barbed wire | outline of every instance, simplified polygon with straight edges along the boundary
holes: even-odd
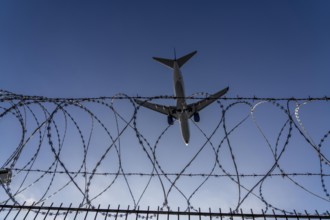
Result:
[[[2,168],[12,170],[11,182],[1,182],[0,204],[11,202],[18,205],[31,200],[36,205],[49,201],[73,198],[79,207],[92,207],[102,201],[127,203],[136,207],[142,204],[150,203],[150,198],[154,198],[156,204],[168,209],[178,204],[190,210],[207,202],[202,194],[209,193],[213,189],[210,201],[223,202],[220,197],[225,197],[235,210],[257,204],[258,208],[271,208],[288,214],[293,209],[272,199],[273,186],[278,184],[299,189],[299,197],[312,198],[325,205],[330,203],[329,186],[330,166],[328,140],[330,132],[326,119],[322,120],[325,124],[317,124],[318,138],[313,135],[304,123],[303,109],[317,103],[327,106],[330,97],[284,98],[239,97],[233,98],[223,97],[216,101],[211,123],[198,124],[192,120],[193,131],[197,138],[190,150],[180,146],[173,140],[170,125],[159,127],[155,124],[149,125],[150,121],[141,109],[135,102],[136,98],[150,100],[179,98],[172,96],[145,97],[120,94],[110,97],[84,98],[50,98],[39,96],[27,96],[0,90],[0,116],[1,148],[0,163]],[[208,93],[200,93],[185,98],[193,100],[208,97]],[[258,119],[271,120],[266,129]],[[257,160],[264,161],[258,165],[249,165]],[[289,157],[301,159],[300,164]],[[243,145],[248,145],[250,150],[244,150]],[[311,117],[310,113],[306,109],[306,117]],[[245,143],[241,138],[247,136],[245,141],[254,143]],[[258,151],[262,151],[262,156],[257,156]],[[232,195],[224,190],[220,188],[226,188]],[[312,114],[321,114],[316,110]],[[295,146],[303,146],[300,150]],[[308,154],[311,158],[303,158]],[[263,115],[259,111],[266,111]]]
[[[299,98],[295,97],[282,97],[278,98],[272,97],[260,97],[256,96],[250,97],[243,97],[239,96],[233,97],[227,97],[225,96],[218,98],[207,97],[210,95],[207,93],[197,93],[192,96],[181,97],[177,96],[166,95],[146,96],[142,96],[138,95],[134,96],[129,96],[125,94],[120,94],[113,96],[105,96],[85,98],[78,98],[74,97],[68,98],[53,98],[41,96],[34,96],[18,94],[12,93],[8,91],[0,89],[1,96],[4,101],[15,100],[33,100],[45,102],[55,102],[64,101],[68,102],[73,101],[85,101],[108,100],[123,100],[130,99],[128,100],[137,99],[144,99],[148,100],[167,99],[174,100],[184,98],[188,100],[197,100],[206,98],[210,99],[225,100],[236,100],[259,101],[329,101],[330,97],[326,95],[322,97],[303,97]]]
[[[93,174],[96,175],[120,175],[141,176],[156,176],[156,174],[144,173],[124,173],[104,172],[102,173],[98,172],[94,173],[88,172],[70,172],[70,174],[89,175]],[[282,176],[280,177],[287,176],[330,176],[330,174],[312,173],[273,173],[268,176]],[[54,171],[35,169],[26,169],[14,168],[11,170],[18,172],[36,172],[50,174],[56,173],[57,174],[66,174],[66,172],[64,171]],[[204,176],[216,177],[237,176],[236,174],[215,174],[209,175],[202,173],[184,173],[186,174],[181,174],[183,176],[196,177],[194,176],[206,177]],[[243,177],[253,177],[264,176],[264,174],[261,174],[254,173],[250,174],[239,174],[238,176]],[[175,176],[181,175],[179,173],[167,173],[165,174],[158,174],[160,175]]]

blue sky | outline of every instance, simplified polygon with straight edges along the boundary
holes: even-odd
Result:
[[[172,75],[170,70],[151,60],[152,56],[172,58],[174,47],[179,57],[194,50],[199,52],[182,69],[187,95],[199,92],[213,93],[227,86],[230,87],[227,97],[315,97],[329,96],[330,68],[330,1],[229,1],[9,1],[0,1],[0,89],[20,94],[53,97],[89,97],[112,96],[122,93],[132,96],[139,95],[144,96],[173,95]],[[267,145],[250,117],[249,122],[232,139],[235,146],[254,146],[251,150],[244,148],[236,151],[240,167],[248,173],[262,171],[268,157]],[[167,131],[159,146],[172,146],[167,148],[159,148],[159,158],[169,170],[175,170],[176,166],[183,166],[198,150],[204,140],[196,127],[192,128],[193,135],[191,148],[184,148],[177,124]],[[269,187],[275,204],[285,209],[300,208],[311,209],[328,207],[330,201],[304,202],[293,196],[291,201],[285,198],[286,193],[292,193],[291,188],[298,191],[292,184],[284,181],[285,190],[281,191],[281,180],[277,180]],[[237,201],[227,194],[223,195],[216,189],[220,186],[232,193],[237,188],[230,186],[230,179],[223,182],[216,179],[210,181],[209,188],[202,188],[199,195],[193,198],[196,205],[201,205],[196,198],[203,198],[199,201],[214,201],[211,206],[235,207]],[[309,148],[304,151],[296,147],[305,142],[296,130],[292,151],[283,162],[288,169],[317,170],[318,157],[312,156]],[[307,105],[304,116],[312,136],[319,141],[327,131],[329,119],[326,109],[330,107],[323,103]],[[142,109],[139,111],[138,124],[140,130],[150,142],[154,143],[161,132],[167,127],[166,119],[161,115]],[[261,127],[270,135],[269,139],[274,143],[285,118],[272,104],[264,104],[256,113],[261,119]],[[200,126],[205,132],[210,132],[219,122],[219,105],[216,104],[205,111]],[[144,164],[148,167],[143,150],[125,150],[127,154],[127,170],[137,168],[134,164]],[[227,123],[232,126],[250,113],[250,108],[243,104],[230,110]],[[212,164],[205,165],[208,157],[212,157],[212,151],[209,147],[190,170],[206,172]],[[138,145],[134,132],[130,130],[124,134],[122,144]],[[132,105],[115,101],[120,113],[126,116],[131,114]],[[265,208],[263,203],[251,196],[245,207]],[[86,114],[72,109],[84,128]],[[194,191],[195,184],[186,186],[187,181],[177,183],[183,185],[187,195]],[[178,191],[170,195],[178,200],[172,204],[185,206]],[[159,205],[163,202],[160,195],[156,198],[149,196],[144,202],[154,200],[154,204]],[[218,131],[214,141],[218,142],[223,131]],[[232,169],[234,165],[228,160],[225,164]],[[230,155],[229,151],[225,149],[222,155]],[[144,187],[136,183],[137,191]],[[107,116],[100,110],[105,122]],[[303,164],[306,158],[310,159],[309,163]],[[150,188],[159,187],[155,182]],[[296,166],[292,166],[291,161],[296,161]],[[323,191],[318,185],[316,191]],[[246,181],[247,186],[254,182]]]
[[[328,80],[330,48],[329,40],[329,3],[325,1],[223,1],[199,3],[195,2],[158,2],[144,1],[140,2],[76,1],[46,1],[3,1],[1,5],[0,67],[2,75],[1,88],[17,93],[34,94],[56,97],[111,96],[119,92],[134,95],[138,94],[145,95],[172,94],[170,71],[151,60],[151,56],[172,57],[174,46],[179,56],[194,50],[200,51],[184,69],[187,94],[201,91],[214,92],[227,85],[231,87],[230,95],[285,96],[322,96],[329,93]]]

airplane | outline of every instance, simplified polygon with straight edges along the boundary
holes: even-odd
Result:
[[[153,59],[172,69],[173,69],[174,91],[176,98],[176,106],[168,106],[156,104],[149,102],[136,99],[135,98],[135,102],[139,105],[157,112],[167,115],[167,120],[169,125],[173,125],[174,121],[173,118],[179,121],[181,129],[181,133],[184,141],[187,146],[190,138],[189,125],[188,121],[192,116],[195,122],[199,122],[200,120],[199,112],[206,107],[225,94],[229,90],[229,86],[212,95],[200,101],[190,104],[186,103],[183,78],[180,69],[187,61],[197,53],[197,51],[194,51],[178,59],[176,59],[176,54],[174,54],[174,59],[170,59],[155,57]]]

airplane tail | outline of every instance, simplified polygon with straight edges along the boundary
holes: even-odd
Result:
[[[173,70],[174,66],[174,62],[177,62],[179,66],[180,67],[181,67],[193,56],[198,52],[196,51],[194,51],[178,59],[167,59],[163,58],[153,57],[153,59],[163,64],[168,67],[172,68]]]

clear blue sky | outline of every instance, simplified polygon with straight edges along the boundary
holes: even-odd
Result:
[[[330,3],[326,1],[211,1],[200,3],[196,2],[172,1],[161,2],[147,1],[133,2],[93,1],[2,1],[0,6],[0,54],[1,88],[18,93],[42,95],[56,97],[111,96],[119,92],[123,92],[129,95],[145,95],[172,94],[171,76],[168,70],[151,60],[151,56],[173,57],[174,46],[179,56],[194,50],[200,51],[183,70],[186,83],[187,94],[201,91],[214,92],[227,85],[231,87],[229,95],[285,96],[321,96],[329,94],[330,45],[329,41],[330,31],[329,26],[330,18],[329,11]]]
[[[253,1],[116,1],[0,1],[0,89],[20,94],[53,97],[89,97],[112,96],[118,93],[124,93],[130,96],[140,96],[173,95],[172,75],[170,70],[153,61],[152,56],[172,58],[174,47],[179,57],[196,49],[198,53],[182,69],[187,96],[197,92],[213,93],[229,85],[228,97],[242,96],[247,97],[322,97],[330,94],[330,1]],[[269,186],[274,204],[285,209],[296,208],[327,209],[329,201],[308,199],[307,203],[290,195],[296,188],[288,183],[281,185],[281,180]],[[183,146],[177,125],[167,132],[168,144],[176,145],[161,152],[161,160],[175,164],[181,159],[185,162],[193,153]],[[228,182],[214,181],[208,186],[210,190],[202,189],[199,202],[214,200],[212,207],[235,207],[237,198],[230,198],[230,194],[221,194],[213,198],[213,191],[220,187],[225,191],[236,191],[228,186],[231,182],[227,178]],[[153,142],[166,125],[166,117],[141,109],[142,131]],[[260,149],[242,150],[236,152],[241,159],[251,152],[250,162],[245,165],[243,158],[241,168],[252,163],[254,168],[246,172],[264,172],[263,164],[267,163],[266,146],[259,133],[260,143],[264,144]],[[317,118],[308,118],[318,141],[328,128],[326,124],[320,125],[315,122],[329,122],[329,117],[323,109],[314,108],[306,115]],[[261,114],[266,130],[274,133],[273,144],[281,126],[265,108],[266,113]],[[254,137],[249,133],[252,126],[257,131],[256,126],[249,123],[233,141],[239,146],[242,138],[253,145]],[[304,168],[304,159],[309,158],[310,152],[296,149],[291,152],[297,158],[298,168]],[[201,125],[206,130],[217,125],[211,117],[206,117]],[[205,153],[191,171],[202,169],[209,155]],[[234,111],[233,122],[240,121],[235,117],[242,118],[250,111],[236,113],[248,107],[244,106]],[[193,133],[192,148],[195,153],[202,142],[198,142],[198,134]],[[251,199],[246,206],[265,208],[260,201]],[[203,115],[208,116],[220,111],[216,105]],[[317,158],[313,158],[310,166],[302,171],[315,170],[311,167],[317,166]],[[161,205],[163,201],[150,196],[149,201],[155,200],[154,204]],[[288,168],[294,160],[290,157],[285,162]],[[287,189],[286,193],[280,194],[282,186]],[[323,193],[321,187],[317,186],[318,193]],[[302,140],[298,138],[296,148]],[[160,186],[155,183],[151,188]],[[318,125],[321,130],[314,130]],[[143,160],[135,159],[142,164]],[[188,158],[182,159],[182,154]],[[194,200],[196,205],[202,205]],[[126,137],[134,134],[128,133]],[[192,132],[197,132],[195,127]]]

